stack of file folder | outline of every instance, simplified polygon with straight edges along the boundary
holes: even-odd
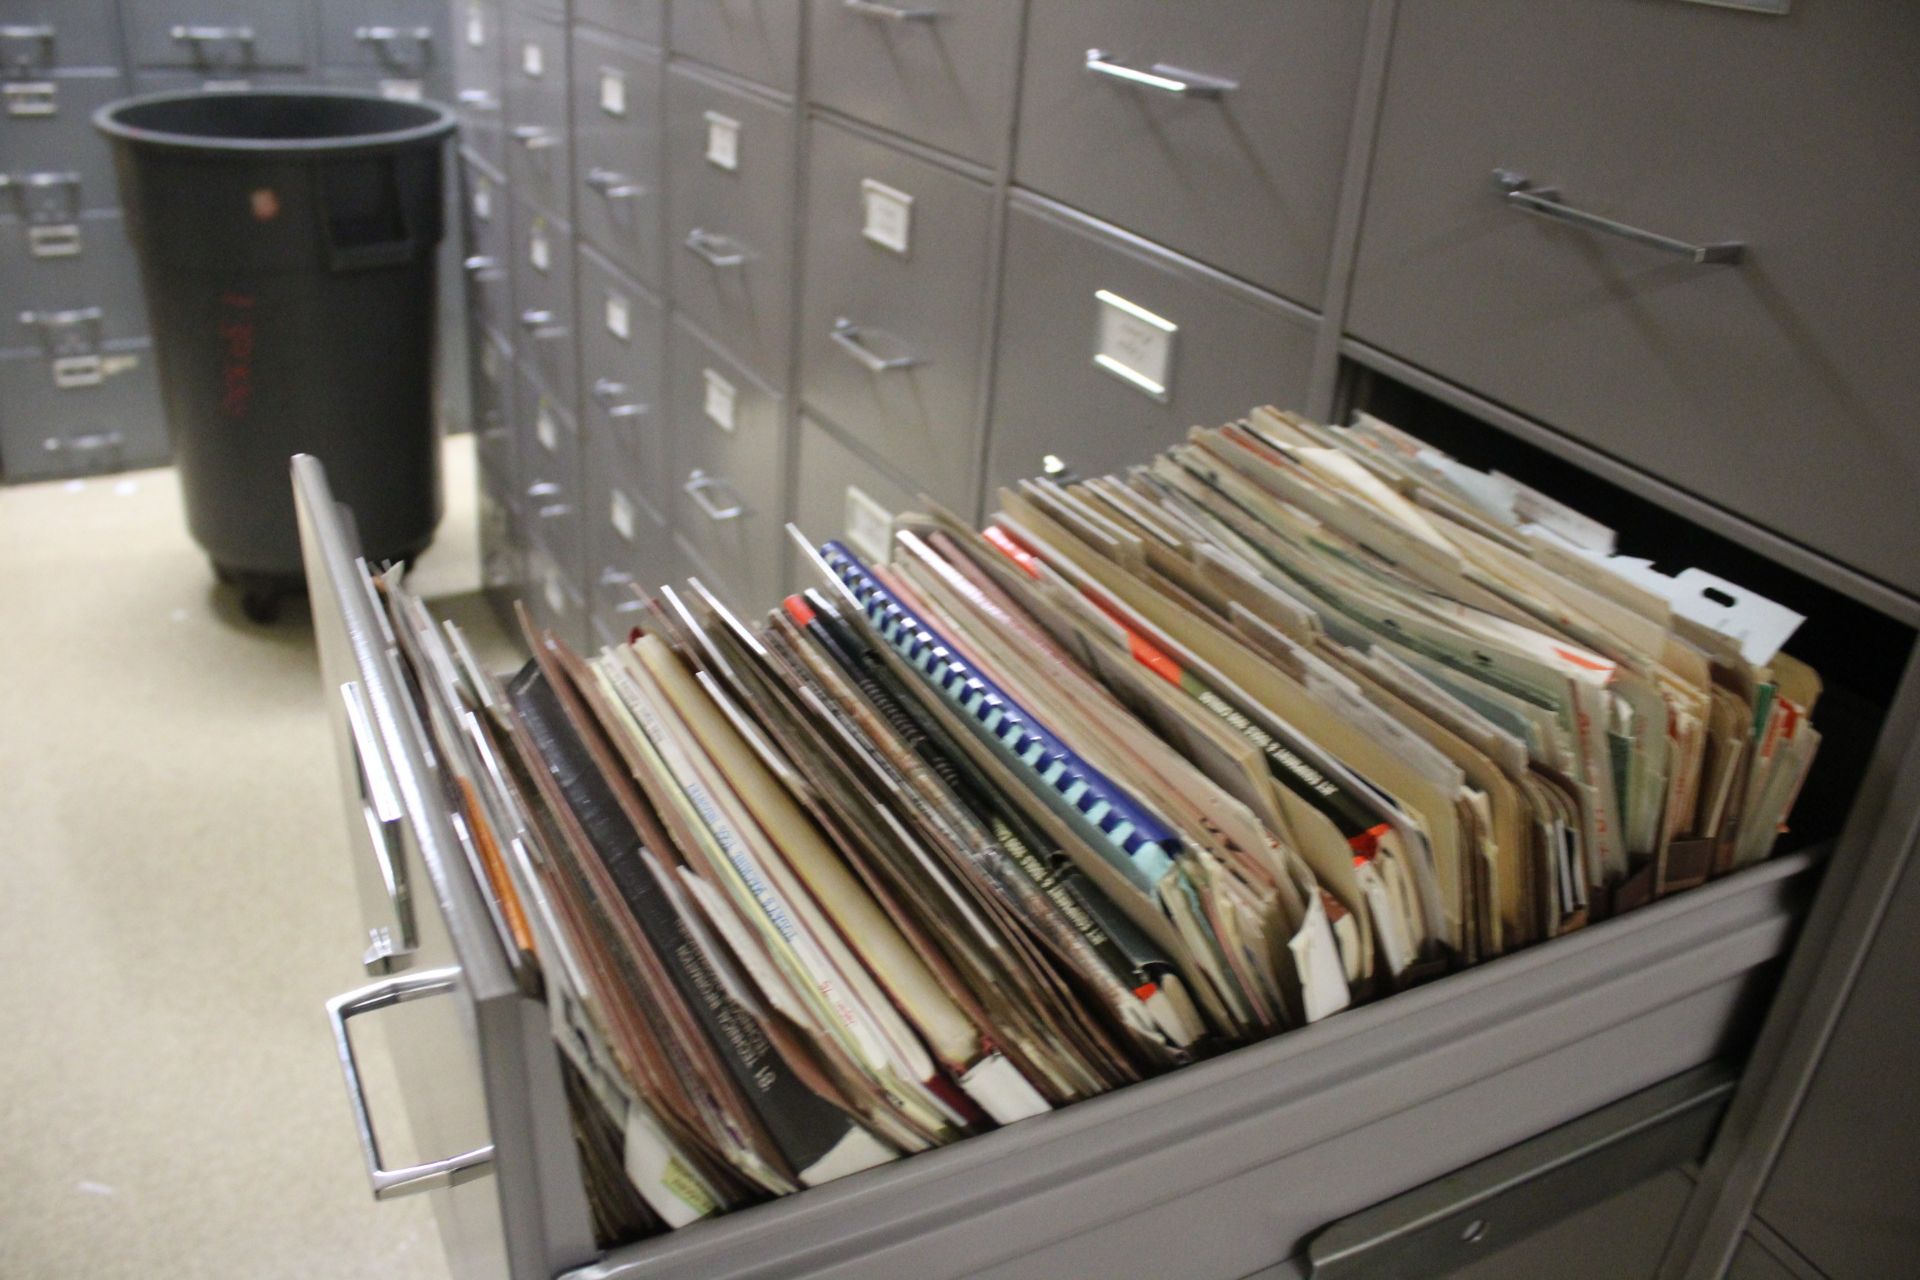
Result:
[[[1779,649],[1799,619],[1733,584],[1616,555],[1609,530],[1504,476],[1480,473],[1374,418],[1335,429],[1262,408],[1119,476],[1027,482],[1001,492],[983,531],[937,509],[896,517],[885,558],[800,542],[814,583],[760,617],[738,617],[697,581],[660,589],[628,642],[588,656],[527,625],[532,661],[505,681],[482,669],[458,629],[434,620],[393,569],[377,578],[461,835],[523,982],[544,996],[566,1063],[600,1233],[609,1240],[670,1228],[1016,1122],[1566,933],[1767,857],[1817,750],[1818,675]]]

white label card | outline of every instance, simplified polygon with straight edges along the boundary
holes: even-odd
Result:
[[[1105,289],[1096,291],[1098,310],[1094,364],[1158,401],[1169,399],[1173,342],[1179,326]]]
[[[550,406],[543,399],[537,407],[536,434],[543,447],[549,452],[557,453],[560,445],[559,426]]]
[[[857,486],[848,485],[845,492],[845,512],[844,529],[847,539],[854,549],[870,562],[884,564],[889,558],[892,528],[892,515],[878,502]]]
[[[600,83],[600,107],[606,114],[623,117],[627,114],[626,82],[623,74],[615,68],[602,68]]]
[[[630,337],[630,307],[627,299],[620,294],[610,293],[606,297],[605,312],[605,322],[607,330],[624,341]]]
[[[905,255],[909,252],[913,197],[872,179],[864,179],[862,183],[863,237],[898,254]]]
[[[419,101],[423,96],[423,86],[420,80],[382,80],[379,85],[381,96],[389,100],[402,101]]]
[[[623,539],[630,543],[637,539],[636,512],[633,502],[620,489],[614,489],[611,494],[610,505],[610,519],[613,526]]]
[[[536,42],[529,41],[523,45],[522,65],[524,73],[530,77],[538,78],[544,76],[544,53],[542,47]]]
[[[703,371],[705,383],[704,408],[705,415],[724,430],[731,432],[735,429],[735,410],[737,390],[733,384],[715,370],[708,368]]]
[[[536,269],[546,273],[549,269],[551,262],[550,244],[543,223],[536,223],[530,232],[529,243],[529,260]]]
[[[477,179],[471,195],[472,210],[477,220],[490,222],[492,217],[492,191],[490,183],[483,179]]]
[[[482,48],[486,42],[486,30],[484,12],[478,5],[473,5],[468,8],[466,27],[466,39],[471,48]]]
[[[739,162],[739,137],[741,126],[738,121],[714,111],[706,111],[704,115],[707,125],[707,137],[705,157],[709,163],[729,171],[737,171]]]

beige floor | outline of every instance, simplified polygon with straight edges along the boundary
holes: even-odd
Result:
[[[172,472],[162,471],[0,490],[0,821],[0,1278],[445,1277],[428,1204],[415,1197],[376,1205],[369,1195],[321,1005],[329,995],[361,983],[361,942],[312,642],[301,607],[267,630],[245,621],[184,531]],[[448,444],[448,516],[414,580],[461,620],[489,626],[477,599],[471,451],[463,437]]]

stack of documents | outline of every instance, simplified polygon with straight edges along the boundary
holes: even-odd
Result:
[[[456,628],[435,623],[394,570],[378,578],[462,835],[528,989],[544,994],[580,1110],[577,1132],[604,1237],[670,1228],[1035,1115],[1563,933],[1766,857],[1812,762],[1818,675],[1778,649],[1799,619],[1731,584],[1615,555],[1608,530],[1503,476],[1482,474],[1373,418],[1336,429],[1263,408],[1118,477],[1030,481],[1001,492],[983,532],[936,508],[895,518],[887,563],[802,541],[813,584],[759,618],[737,617],[698,582],[660,590],[627,643],[585,656],[527,626],[534,659],[504,684],[478,666]]]

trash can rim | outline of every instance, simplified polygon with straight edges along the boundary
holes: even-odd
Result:
[[[175,90],[125,97],[103,105],[91,117],[96,129],[112,138],[140,145],[189,151],[244,154],[281,153],[337,154],[402,147],[449,136],[457,126],[457,115],[443,104],[426,100],[398,100],[359,90],[300,86],[242,90]],[[363,101],[414,108],[431,113],[432,118],[420,124],[382,132],[310,138],[236,138],[178,133],[132,126],[117,118],[119,113],[131,108],[198,99],[210,92],[238,98],[338,99]]]

